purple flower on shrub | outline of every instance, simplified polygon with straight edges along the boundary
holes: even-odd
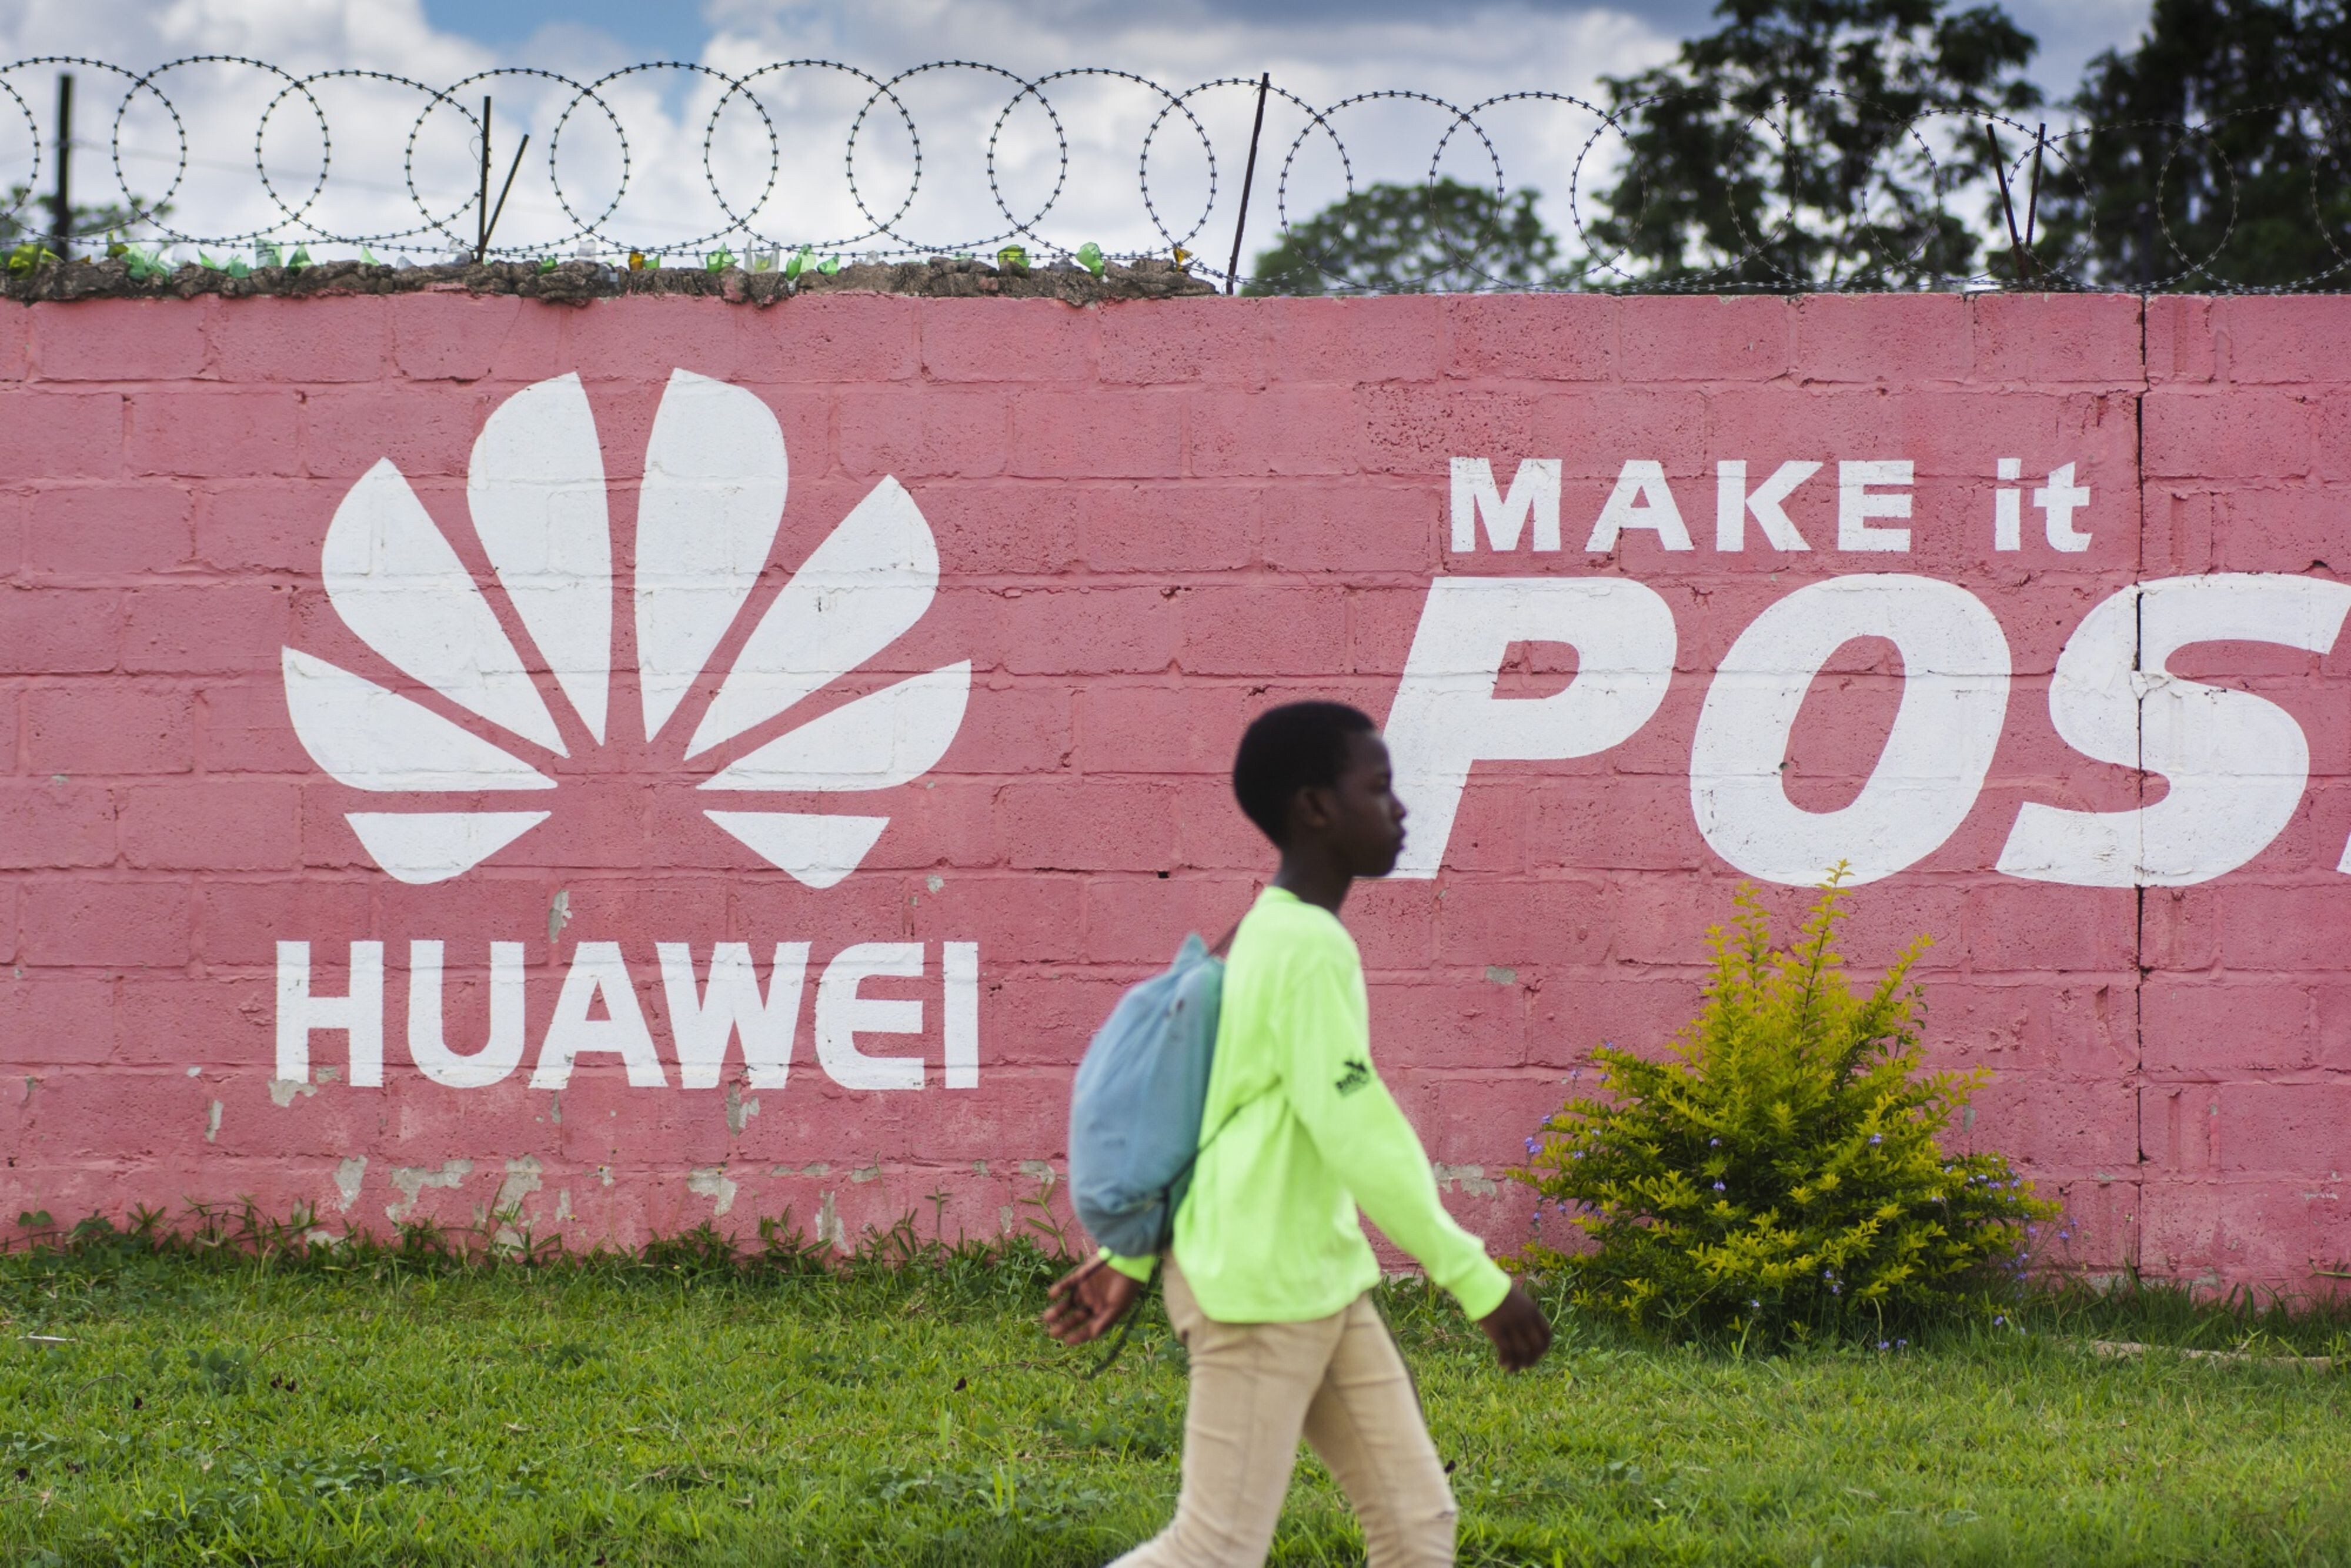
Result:
[[[1718,1192],[1721,1192],[1726,1190],[1726,1185],[1723,1181],[1718,1180],[1713,1185],[1713,1189]]]
[[[1869,1136],[1867,1141],[1870,1145],[1876,1145],[1882,1144],[1882,1134],[1874,1134]]]

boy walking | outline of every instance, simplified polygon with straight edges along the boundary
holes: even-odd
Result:
[[[1181,1490],[1173,1523],[1118,1562],[1126,1568],[1259,1565],[1271,1542],[1301,1434],[1343,1488],[1364,1528],[1370,1568],[1451,1563],[1457,1511],[1407,1371],[1369,1296],[1380,1270],[1357,1219],[1359,1207],[1487,1332],[1506,1371],[1531,1366],[1548,1349],[1552,1331],[1534,1303],[1444,1211],[1425,1152],[1372,1065],[1361,957],[1336,915],[1353,879],[1390,873],[1404,843],[1405,807],[1393,796],[1387,750],[1368,716],[1343,705],[1312,701],[1273,708],[1248,727],[1234,767],[1239,805],[1280,852],[1280,870],[1237,929],[1229,950],[1198,1160],[1165,1260],[1098,1257],[1055,1284],[1044,1323],[1063,1343],[1081,1343],[1107,1331],[1141,1294],[1155,1262],[1165,1266],[1168,1316],[1190,1356],[1190,1385]]]

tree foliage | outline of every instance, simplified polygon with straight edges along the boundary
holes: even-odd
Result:
[[[37,194],[22,183],[11,185],[0,199],[0,246],[13,246],[28,240],[54,245],[52,207],[48,199]],[[171,215],[171,204],[143,204],[134,195],[131,205],[110,204],[93,205],[76,204],[70,207],[71,237],[78,239],[93,235],[127,233],[144,221]]]
[[[2068,167],[2043,196],[2052,231],[2041,255],[2069,271],[2108,287],[2288,287],[2339,276],[2351,260],[2351,110],[2342,95],[2351,73],[2351,12],[2343,0],[2155,0],[2147,33],[2128,52],[2108,51],[2092,62],[2072,103],[2086,127],[2064,144]]]
[[[1593,280],[1755,287],[1903,287],[1973,271],[1979,241],[1967,217],[1947,209],[1960,183],[1985,176],[1991,161],[1975,111],[2018,112],[2039,101],[2038,90],[2020,74],[2037,45],[1994,4],[1948,12],[1940,0],[1721,0],[1719,30],[1685,43],[1675,63],[1606,83],[1628,156],[1615,182],[1599,198],[1605,215],[1591,225],[1595,259],[1615,268]]]
[[[1280,242],[1259,256],[1243,292],[1254,295],[1318,295],[1339,292],[1412,293],[1541,288],[1559,284],[1559,242],[1533,212],[1540,193],[1529,187],[1502,195],[1443,176],[1425,185],[1382,183],[1368,185],[1288,229]]]
[[[1922,1073],[1910,965],[1926,943],[1923,937],[1866,993],[1847,987],[1834,943],[1844,894],[1833,877],[1790,949],[1773,947],[1768,915],[1751,889],[1742,889],[1733,925],[1708,932],[1716,957],[1703,1010],[1658,1061],[1609,1046],[1596,1051],[1604,1094],[1570,1101],[1530,1144],[1530,1166],[1516,1174],[1591,1239],[1590,1250],[1529,1249],[1532,1267],[1565,1275],[1578,1306],[1672,1333],[1723,1333],[1770,1340],[1883,1328],[1986,1281],[2002,1263],[2020,1271],[2031,1222],[2054,1215],[1996,1153],[1947,1155],[1938,1140],[1980,1080],[1978,1074]]]

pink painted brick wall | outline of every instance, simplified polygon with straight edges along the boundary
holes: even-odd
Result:
[[[504,1205],[582,1241],[783,1213],[853,1235],[946,1195],[946,1228],[994,1234],[1061,1159],[1069,1071],[1119,988],[1246,905],[1268,856],[1231,806],[1223,771],[1249,716],[1281,699],[1331,694],[1388,715],[1438,578],[1595,578],[1654,590],[1675,628],[1670,679],[1630,737],[1593,755],[1474,762],[1431,874],[1362,888],[1348,910],[1373,980],[1376,1050],[1465,1218],[1506,1249],[1526,1233],[1528,1206],[1497,1179],[1602,1039],[1654,1046],[1695,1009],[1704,946],[1743,870],[1701,826],[1691,778],[1719,665],[1759,615],[1808,584],[1889,573],[1962,589],[2005,637],[2009,670],[1988,765],[1939,833],[1855,896],[1854,957],[1876,965],[1920,931],[1934,1057],[1991,1072],[1967,1137],[2008,1150],[2073,1212],[2055,1262],[2304,1288],[2351,1248],[2338,1171],[2351,1162],[2350,728],[2344,648],[2208,636],[2172,657],[2171,674],[2261,697],[2304,738],[2307,777],[2242,864],[2140,888],[1998,870],[2024,808],[2123,813],[2181,786],[2076,750],[2052,715],[2060,655],[2096,606],[2137,583],[2185,578],[2341,582],[2351,486],[2351,301],[2010,298],[1193,300],[1103,308],[828,295],[765,311],[653,298],[565,308],[423,294],[386,299],[34,306],[0,328],[0,1207],[74,1214],[198,1197],[316,1202],[329,1224],[472,1218]],[[716,797],[694,787],[794,725],[769,719],[691,759],[683,742],[796,567],[888,476],[905,486],[940,560],[925,612],[791,717],[968,659],[968,699],[943,754],[916,779],[852,795]],[[632,580],[655,416],[678,369],[740,389],[789,454],[789,496],[741,612],[721,603],[680,724],[644,738]],[[465,479],[484,423],[517,392],[577,375],[611,497],[611,720],[601,745],[554,677],[470,514]],[[404,476],[566,738],[561,753],[518,738],[359,632],[321,565],[336,509],[381,458]],[[288,713],[287,646],[361,676],[555,779],[554,791],[371,792],[337,780]],[[719,1088],[686,1088],[655,944],[749,944],[763,984],[778,942],[810,946],[786,1082],[753,1086],[734,1045]],[[1917,651],[1868,636],[1826,660],[1769,768],[1792,806],[1821,821],[1881,786],[1934,791],[1880,766]],[[562,1089],[531,1088],[568,972],[593,944],[619,945],[665,1087],[630,1087],[619,1056],[585,1054]],[[482,1088],[429,1081],[410,1049],[412,942],[445,944],[444,1031],[459,1051],[485,1040],[492,941],[523,947],[521,1063]],[[845,948],[914,944],[921,977],[866,980],[863,997],[920,1001],[920,1032],[852,1036],[868,1055],[920,1058],[920,1089],[865,1089],[817,1047],[824,975]],[[313,994],[342,997],[355,942],[383,945],[382,1083],[358,1087],[343,1030],[311,1031],[305,1073],[278,1076],[284,942],[308,943]],[[353,813],[551,811],[508,846],[428,883],[395,879],[356,835]],[[1500,494],[1526,459],[1555,459],[1560,549],[1453,547],[1454,458],[1485,458]],[[713,824],[711,808],[889,818],[845,878],[791,874]],[[1788,461],[1823,465],[1784,504],[1807,549],[1717,549],[1718,463],[1743,461],[1750,491]],[[1907,461],[1907,549],[1844,549],[1839,464]],[[1573,691],[1599,655],[1536,637],[1514,649],[1471,706]],[[1690,539],[1635,525],[1598,553],[1584,547],[1628,463],[1655,464]],[[2081,549],[2032,497],[2071,465]],[[977,1087],[949,1086],[958,1006],[977,1018]],[[978,945],[976,1009],[943,977],[953,943]],[[1994,491],[2019,490],[2017,548],[1997,548]]]

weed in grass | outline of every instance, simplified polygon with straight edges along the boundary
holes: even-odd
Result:
[[[1180,1454],[1183,1436],[1182,1412],[1165,1400],[1142,1392],[1113,1391],[1091,1402],[1078,1416],[1045,1416],[1040,1425],[1073,1450],[1089,1450],[1138,1459],[1165,1459]]]

